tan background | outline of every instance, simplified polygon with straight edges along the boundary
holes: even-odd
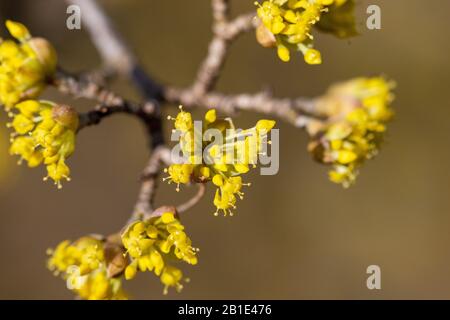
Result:
[[[281,167],[278,175],[266,177],[255,175],[248,178],[254,183],[234,218],[214,218],[211,189],[201,205],[182,217],[196,245],[201,248],[200,265],[183,269],[192,280],[181,294],[170,294],[168,298],[220,298],[253,299],[355,298],[359,299],[396,298],[450,298],[450,245],[449,160],[450,114],[448,92],[450,64],[448,57],[450,46],[448,40],[450,1],[443,0],[421,1],[374,1],[359,1],[358,14],[362,35],[349,41],[341,41],[327,35],[316,35],[317,47],[322,50],[325,62],[321,67],[306,66],[299,55],[289,65],[278,62],[273,51],[259,48],[252,33],[242,37],[234,46],[218,89],[228,92],[256,91],[269,83],[277,95],[319,95],[333,82],[361,75],[386,74],[397,81],[396,118],[389,128],[389,137],[379,157],[365,166],[355,187],[347,191],[327,181],[325,168],[313,162],[305,150],[307,141],[306,134],[281,122]],[[94,232],[106,234],[120,229],[130,213],[138,188],[137,179],[148,155],[145,137],[138,122],[125,116],[117,116],[80,133],[76,154],[69,160],[73,170],[73,182],[66,184],[61,192],[42,182],[43,170],[15,166],[15,160],[7,155],[7,142],[3,130],[0,139],[0,298],[72,298],[62,282],[45,269],[45,249],[63,240]],[[204,55],[210,35],[209,1],[105,0],[104,4],[147,68],[159,79],[179,85],[188,85]],[[84,31],[70,31],[65,28],[65,4],[59,0],[2,1],[0,5],[1,25],[6,17],[20,20],[30,26],[34,34],[44,36],[53,42],[59,53],[61,66],[74,71],[86,70],[99,64],[98,58]],[[143,274],[126,286],[137,298],[152,299],[163,298],[160,283],[152,274]],[[365,30],[365,9],[372,2],[382,7],[382,31]],[[382,269],[382,291],[369,291],[365,284],[367,265],[378,264]],[[163,186],[157,201],[162,204],[180,203],[191,190],[177,195],[171,187]],[[253,9],[253,0],[234,0],[234,14]],[[113,88],[130,97],[138,97],[123,81],[118,81]],[[244,113],[235,123],[245,127],[258,117]],[[45,96],[60,101],[69,101],[50,90]],[[87,101],[75,101],[74,105],[81,109],[91,107]],[[173,106],[167,113],[175,114]]]

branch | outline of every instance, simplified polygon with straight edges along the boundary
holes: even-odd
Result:
[[[196,79],[191,88],[193,95],[200,96],[213,89],[219,77],[226,60],[231,43],[241,34],[252,29],[256,21],[253,13],[240,16],[229,22],[228,17],[229,6],[227,0],[212,0],[213,20],[213,31],[214,35],[209,45],[207,55],[200,67],[197,73]]]
[[[114,69],[117,73],[128,76],[146,99],[145,108],[136,112],[144,122],[152,139],[152,148],[164,143],[161,120],[159,116],[160,108],[161,94],[162,90],[160,85],[154,81],[150,75],[138,64],[137,60],[131,50],[117,31],[103,9],[97,4],[95,0],[65,0],[69,3],[79,6],[81,10],[83,19],[82,20],[90,35],[93,42],[101,56],[105,65],[110,69]],[[151,109],[151,113],[150,111],[145,109]]]
[[[123,74],[129,73],[135,63],[135,58],[126,44],[123,39],[114,28],[109,18],[94,0],[66,0],[69,4],[73,4],[80,7],[82,16],[82,21],[89,32],[93,43],[101,56],[104,63],[108,66]]]
[[[98,106],[86,113],[80,114],[80,123],[78,131],[86,127],[100,123],[101,120],[113,114],[120,113],[134,114],[142,118],[144,113],[146,118],[153,118],[156,109],[155,105],[150,102],[143,104],[138,104],[124,99],[115,93],[103,87],[90,79],[90,77],[78,77],[63,70],[59,69],[51,83],[61,92],[73,96],[76,98],[86,98],[98,102]]]
[[[315,112],[315,100],[306,98],[273,98],[270,93],[265,91],[254,94],[242,93],[244,94],[228,95],[214,92],[198,96],[193,93],[191,89],[180,89],[168,87],[165,92],[165,98],[169,103],[180,104],[188,108],[198,107],[207,108],[213,107],[219,111],[228,114],[233,114],[239,111],[252,111],[264,114],[278,117],[297,127],[303,127],[312,118],[320,118],[321,116]]]
[[[114,27],[109,18],[95,0],[65,0],[69,3],[79,6],[82,13],[82,22],[90,34],[91,40],[96,47],[105,65],[109,68],[115,69],[118,73],[130,77],[147,99],[157,99],[160,91],[160,87],[140,66],[135,56],[122,37]]]
[[[179,213],[183,213],[194,207],[201,200],[205,194],[206,188],[204,183],[197,183],[198,189],[197,193],[190,199],[177,207],[177,212]]]
[[[164,165],[168,166],[168,165],[172,164],[171,151],[168,147],[162,146],[158,146],[153,152],[141,176],[142,184],[139,192],[138,197],[130,222],[139,219],[144,219],[152,216],[155,209],[154,206],[154,200],[162,167]],[[196,205],[204,196],[206,188],[203,183],[197,183],[198,191],[192,198],[177,207],[177,212],[182,213],[187,211]]]
[[[224,38],[230,41],[236,40],[241,34],[248,32],[256,28],[259,22],[256,17],[254,11],[249,13],[240,15],[233,20],[226,24],[218,25],[215,33],[219,34]]]
[[[169,148],[163,146],[159,146],[153,150],[147,165],[144,170],[142,174],[142,183],[141,187],[135,207],[133,212],[132,219],[137,219],[142,218],[151,214],[154,210],[153,205],[159,175],[161,171],[161,164],[169,165],[171,162],[171,158],[170,160],[171,153]]]
[[[124,104],[124,99],[120,96],[98,84],[89,77],[86,77],[74,75],[59,68],[51,82],[60,92],[74,96],[76,98],[81,98],[81,97],[97,101],[98,103],[109,106],[116,106]]]
[[[214,21],[218,23],[227,21],[229,17],[229,10],[230,12],[229,4],[229,0],[213,0],[211,1],[213,17]]]

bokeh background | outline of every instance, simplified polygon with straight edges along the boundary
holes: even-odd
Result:
[[[253,185],[233,218],[213,217],[212,189],[201,204],[182,217],[196,245],[201,248],[199,266],[183,268],[192,281],[180,294],[171,293],[165,297],[158,279],[149,273],[142,274],[125,286],[136,299],[220,299],[386,299],[450,298],[450,169],[450,109],[448,91],[450,80],[449,44],[448,40],[450,1],[432,0],[425,5],[419,0],[371,1],[360,0],[357,7],[360,36],[345,42],[321,33],[315,38],[324,58],[324,64],[317,67],[305,65],[299,55],[286,65],[277,59],[274,51],[261,48],[256,42],[252,33],[243,36],[233,47],[218,89],[225,92],[253,92],[269,85],[278,96],[317,96],[334,82],[357,76],[385,74],[398,82],[395,104],[396,117],[389,127],[388,140],[379,156],[365,165],[355,186],[347,190],[328,182],[326,168],[313,162],[306,151],[307,138],[305,133],[281,122],[281,161],[277,176],[251,176]],[[0,130],[0,299],[71,299],[72,295],[65,287],[65,283],[51,274],[45,267],[46,249],[67,238],[72,239],[91,233],[109,234],[121,228],[131,212],[139,186],[138,178],[148,156],[145,133],[137,120],[118,115],[80,133],[76,152],[70,160],[74,179],[59,192],[49,183],[42,183],[43,169],[30,170],[16,165],[7,152],[8,138],[3,124]],[[209,0],[185,1],[105,0],[101,1],[148,70],[159,80],[179,85],[189,85],[205,53],[210,36],[211,13]],[[58,50],[61,66],[72,71],[85,71],[96,67],[101,62],[85,31],[70,31],[65,28],[66,6],[62,0],[1,0],[0,5],[1,34],[5,35],[3,24],[6,18],[16,19],[28,25],[34,34],[49,38]],[[379,4],[382,9],[382,30],[370,31],[365,28],[366,9],[369,4]],[[181,203],[193,190],[175,193],[172,186],[161,185],[158,204]],[[369,291],[366,286],[366,267],[373,264],[380,265],[382,273],[382,289]],[[53,100],[69,102],[82,111],[93,106],[89,101],[69,99],[49,89],[44,96]],[[139,97],[124,79],[113,83],[113,89],[134,100]],[[253,1],[233,0],[233,15],[253,9]],[[257,115],[244,113],[234,121],[244,127],[258,119]],[[169,106],[166,113],[175,114],[176,108]],[[1,123],[5,124],[6,118],[2,112]]]

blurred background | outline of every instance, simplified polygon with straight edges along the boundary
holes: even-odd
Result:
[[[445,0],[428,0],[425,11],[423,1],[359,0],[357,8],[360,36],[347,41],[316,33],[316,47],[322,51],[324,62],[320,67],[306,65],[299,54],[288,64],[278,61],[275,51],[259,47],[252,32],[240,38],[233,47],[218,89],[226,93],[253,92],[269,85],[277,96],[316,96],[324,92],[330,84],[357,76],[386,75],[396,81],[395,120],[390,124],[387,141],[378,157],[364,166],[355,186],[347,190],[328,181],[327,168],[313,162],[306,151],[307,135],[280,121],[281,149],[280,172],[275,176],[251,175],[252,186],[238,206],[237,214],[233,218],[213,217],[212,189],[197,207],[184,215],[183,220],[196,246],[201,248],[199,265],[182,269],[191,281],[180,294],[172,293],[164,297],[159,279],[147,272],[124,285],[134,298],[147,299],[418,299],[450,299],[450,169],[450,105],[447,91],[450,80],[449,44],[448,39],[450,2]],[[65,283],[46,270],[46,249],[65,239],[74,239],[90,233],[110,234],[123,226],[132,210],[139,187],[138,178],[148,156],[144,131],[137,120],[120,115],[109,118],[99,126],[83,130],[79,136],[77,150],[70,160],[73,181],[59,191],[50,183],[43,183],[44,170],[16,166],[17,159],[8,156],[8,136],[3,124],[0,131],[0,299],[71,299],[74,295],[65,288]],[[190,84],[205,53],[211,34],[210,1],[106,0],[101,2],[148,70],[159,80],[182,86]],[[99,58],[85,31],[69,31],[66,27],[66,4],[59,0],[1,0],[0,5],[1,35],[5,36],[4,20],[8,18],[26,23],[34,35],[47,37],[58,50],[60,65],[74,72],[89,70],[99,65]],[[158,204],[178,204],[194,193],[192,189],[176,194],[174,187],[161,184],[157,200]],[[378,4],[382,10],[382,30],[366,30],[366,9],[369,4]],[[381,266],[382,290],[368,290],[366,286],[366,268],[373,264]],[[71,103],[82,111],[94,106],[90,101],[68,99],[49,88],[44,98]],[[139,97],[124,79],[113,83],[113,89],[134,100]],[[232,0],[234,15],[254,9],[253,0],[243,1]],[[234,121],[240,128],[254,123],[259,116],[244,112]],[[170,105],[165,112],[174,115],[176,108]],[[1,124],[6,122],[5,114],[1,113]]]

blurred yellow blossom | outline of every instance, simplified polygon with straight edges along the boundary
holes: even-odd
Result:
[[[256,33],[258,42],[265,47],[277,47],[278,56],[282,61],[286,62],[290,60],[290,50],[302,52],[305,62],[312,65],[322,64],[321,52],[313,48],[313,41],[312,28],[317,25],[320,30],[331,33],[341,38],[356,35],[353,10],[354,6],[353,0],[266,0],[261,3],[255,2],[258,7],[257,14],[262,23],[257,29]],[[322,17],[325,19],[321,22]]]
[[[317,100],[317,109],[329,118],[327,122],[310,122],[308,129],[312,139],[309,145],[309,150],[318,161],[332,166],[332,170],[329,172],[330,180],[348,187],[353,183],[358,173],[358,169],[364,162],[377,154],[386,129],[386,123],[392,118],[393,112],[389,106],[393,99],[392,89],[394,84],[381,77],[372,78],[358,78],[332,86],[326,94]]]
[[[45,88],[47,80],[53,75],[56,69],[57,59],[56,53],[52,45],[46,39],[32,37],[26,27],[20,23],[7,20],[6,26],[11,34],[18,42],[11,40],[4,40],[0,39],[0,104],[3,104],[7,110],[11,109],[13,105],[23,100],[36,98],[42,91]]]
[[[319,31],[323,32],[330,33],[339,38],[343,39],[351,37],[358,35],[356,28],[355,15],[354,13],[355,9],[355,4],[354,0],[343,0],[339,1],[335,1],[334,4],[328,7],[328,12],[324,12],[321,17],[319,22],[315,26]]]
[[[104,241],[98,239],[94,237],[83,237],[72,243],[68,240],[61,242],[54,250],[49,248],[48,253],[50,256],[47,263],[48,268],[53,271],[55,275],[60,276],[67,282],[68,289],[72,290],[81,298],[91,300],[109,300],[126,299],[127,297],[122,288],[121,279],[117,277],[109,277],[107,270],[107,262],[105,258]]]

